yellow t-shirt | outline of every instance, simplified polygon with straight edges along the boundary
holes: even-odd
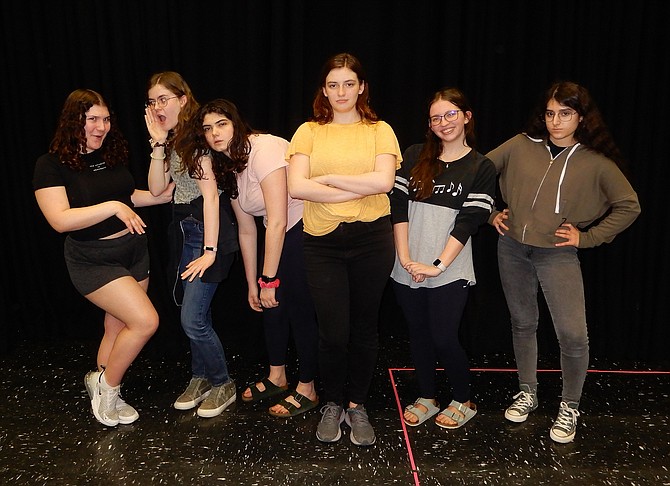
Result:
[[[310,177],[328,174],[337,174],[356,175],[374,171],[376,156],[382,154],[391,154],[396,156],[396,170],[400,167],[402,159],[398,142],[392,128],[384,121],[373,123],[358,122],[351,124],[319,124],[315,122],[306,122],[298,128],[291,141],[287,154],[287,159],[298,152],[310,157]],[[314,236],[320,236],[330,233],[342,222],[369,222],[391,213],[387,194],[376,194],[355,200],[338,203],[319,203],[305,200],[303,218],[305,232]]]

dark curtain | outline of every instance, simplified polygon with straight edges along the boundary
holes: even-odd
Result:
[[[148,77],[159,70],[175,70],[184,75],[201,103],[218,96],[234,100],[254,127],[289,139],[297,126],[309,116],[320,65],[331,55],[346,50],[358,56],[366,67],[374,109],[394,127],[402,148],[424,139],[426,101],[435,90],[450,84],[465,90],[474,106],[479,150],[485,153],[519,131],[538,96],[553,80],[570,79],[589,87],[630,165],[631,179],[641,199],[643,213],[636,223],[607,246],[580,252],[586,288],[590,336],[594,356],[665,364],[670,337],[667,299],[661,289],[668,270],[667,226],[661,216],[663,185],[668,179],[668,162],[664,142],[669,111],[668,90],[670,83],[667,48],[670,43],[663,1],[517,1],[451,0],[336,3],[298,0],[191,1],[164,0],[66,1],[6,0],[0,4],[0,101],[4,175],[1,179],[4,263],[0,307],[0,354],[25,339],[47,340],[97,337],[101,333],[100,312],[78,295],[69,282],[62,255],[63,236],[50,229],[36,206],[31,186],[34,161],[47,150],[64,99],[74,88],[89,87],[106,95],[131,146],[131,169],[140,188],[145,188],[149,149],[142,115]],[[493,229],[484,227],[474,241],[478,281],[471,294],[463,326],[463,338],[473,354],[510,352],[509,318],[499,284]],[[170,216],[168,206],[141,210],[149,224],[152,261],[151,296],[161,314],[162,327],[154,342],[166,344],[181,336],[165,282],[165,229]],[[217,298],[218,313],[239,328],[254,317],[246,308],[244,279],[238,267]],[[402,333],[403,324],[390,296],[382,313],[382,325]],[[551,330],[544,312],[542,328]]]

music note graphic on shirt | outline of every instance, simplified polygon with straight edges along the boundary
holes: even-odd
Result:
[[[451,192],[452,196],[457,196],[463,192],[463,189],[462,184],[459,183],[458,187],[456,191]],[[450,186],[450,191],[454,190],[453,189],[453,182],[451,188]]]
[[[443,184],[439,184],[441,185],[435,185],[434,188],[434,194],[441,194],[445,192],[445,188],[447,187]]]

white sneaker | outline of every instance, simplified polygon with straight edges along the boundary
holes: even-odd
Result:
[[[111,387],[107,384],[104,377],[104,372],[95,372],[98,378],[94,384],[91,403],[95,418],[101,423],[108,426],[115,426],[120,423],[118,412],[116,408],[120,389],[120,386]],[[88,389],[88,380],[84,380],[87,382]]]
[[[125,402],[119,393],[117,400],[116,407],[120,424],[130,424],[139,419],[139,414],[135,408]],[[91,371],[86,374],[84,382],[91,401],[95,392],[95,388],[99,379],[101,372],[97,371]]]

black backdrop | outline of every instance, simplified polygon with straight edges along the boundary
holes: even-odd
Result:
[[[35,159],[47,149],[63,100],[74,88],[87,87],[101,91],[109,100],[131,145],[131,168],[139,187],[145,187],[149,150],[142,116],[146,80],[156,70],[176,70],[183,74],[201,103],[217,96],[234,100],[255,127],[287,138],[309,116],[319,68],[328,56],[346,50],[358,56],[366,67],[375,110],[394,127],[402,148],[423,139],[425,101],[437,88],[455,84],[468,94],[474,106],[480,152],[485,152],[518,132],[539,93],[554,79],[571,79],[587,86],[595,97],[617,141],[630,162],[632,180],[640,196],[644,214],[610,245],[581,252],[593,355],[605,358],[667,365],[669,315],[663,275],[668,275],[667,226],[664,215],[668,162],[665,147],[670,79],[667,47],[670,43],[663,1],[504,1],[467,0],[322,2],[315,0],[241,0],[237,1],[117,0],[104,2],[88,0],[3,0],[0,5],[0,103],[4,177],[0,178],[3,264],[0,324],[0,354],[8,352],[23,340],[62,340],[97,337],[100,332],[99,313],[72,289],[62,260],[62,237],[50,229],[36,207],[30,183]],[[510,352],[508,316],[498,280],[493,229],[483,228],[474,243],[479,284],[473,288],[464,323],[464,339],[472,354]],[[149,224],[153,276],[150,292],[163,321],[151,345],[163,349],[181,337],[164,283],[165,227],[170,215],[167,206],[141,210]],[[219,329],[248,344],[257,338],[246,323],[258,323],[246,308],[245,285],[238,267],[215,300]],[[390,295],[382,312],[383,330],[403,336],[402,323]]]

